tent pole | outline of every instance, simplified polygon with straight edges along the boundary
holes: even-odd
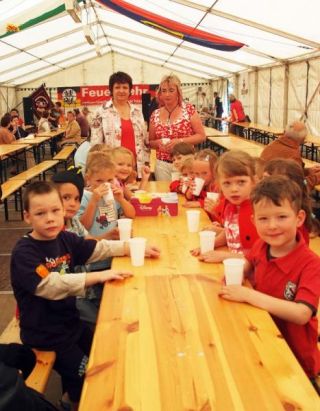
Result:
[[[290,67],[287,61],[284,66],[284,88],[283,103],[284,101],[283,108],[283,128],[285,128],[287,124],[288,120],[288,101],[289,81],[289,69]]]

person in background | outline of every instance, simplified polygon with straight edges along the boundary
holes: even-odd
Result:
[[[186,143],[179,143],[174,146],[172,151],[173,165],[174,167],[172,175],[174,178],[174,172],[180,173],[179,179],[172,179],[169,188],[171,192],[176,192],[181,193],[181,176],[182,178],[181,168],[185,161],[190,158],[193,159],[194,157],[194,149],[193,145]]]
[[[204,129],[198,113],[192,105],[183,101],[181,85],[180,79],[174,73],[163,77],[160,83],[158,95],[162,105],[160,108],[154,111],[150,119],[149,136],[150,147],[156,150],[156,159],[155,174],[156,180],[170,181],[173,167],[172,160],[172,150],[175,145],[182,142],[194,145],[202,142],[206,138]]]
[[[53,108],[52,108],[50,113],[49,120],[52,124],[54,128],[60,127],[65,125],[66,121],[63,108],[62,109],[62,105],[60,101],[59,101],[55,103]]]
[[[51,131],[49,120],[49,112],[46,110],[45,109],[42,113],[41,117],[38,124],[38,133],[45,132],[45,133]]]
[[[283,135],[278,138],[265,147],[260,156],[261,160],[268,161],[275,158],[285,158],[294,160],[301,166],[304,172],[309,190],[313,190],[314,186],[320,183],[320,164],[310,168],[305,168],[301,153],[301,146],[304,142],[308,134],[306,126],[303,122],[298,121],[294,121],[288,125]]]
[[[91,144],[104,143],[113,148],[121,146],[127,148],[133,153],[137,167],[138,176],[141,177],[141,171],[145,163],[149,163],[149,150],[147,146],[147,134],[142,112],[136,105],[130,104],[129,99],[133,84],[132,79],[127,73],[121,72],[116,72],[111,75],[109,79],[109,90],[112,97],[112,100],[104,104],[97,112],[92,121],[91,136]]]
[[[214,92],[214,114],[217,119],[215,119],[215,127],[217,130],[221,130],[222,128],[221,120],[222,116],[223,112],[223,106],[220,98],[218,92]],[[220,120],[218,120],[219,118]]]
[[[233,94],[230,94],[229,98],[230,104],[230,114],[228,120],[230,124],[229,123],[229,128],[230,132],[235,134],[236,130],[235,124],[234,126],[233,123],[245,121],[246,117],[241,101],[237,99],[236,98]]]
[[[71,111],[67,111],[67,120],[68,120],[65,132],[65,137],[61,140],[61,144],[69,143],[74,142],[79,143],[80,141],[81,135],[80,137],[81,132],[80,127],[75,118],[75,114]]]
[[[15,137],[13,133],[10,131],[11,123],[11,116],[8,112],[1,118],[0,123],[0,144],[9,144],[15,141]]]
[[[11,125],[10,130],[14,135],[16,140],[26,137],[28,134],[28,132],[24,130],[25,129],[20,126],[19,125],[19,117],[17,116],[11,116]]]
[[[89,123],[87,118],[88,110],[85,106],[81,112],[79,109],[75,109],[74,111],[76,116],[76,120],[78,123],[80,127],[81,133],[81,137],[88,138],[90,134],[90,128]]]
[[[22,118],[20,117],[19,112],[17,109],[13,108],[14,109],[11,109],[10,113],[11,117],[18,117],[18,125],[23,128],[24,128],[24,122]]]
[[[260,237],[246,257],[245,268],[245,274],[253,279],[253,288],[236,285],[223,286],[220,293],[221,297],[233,301],[244,302],[268,311],[272,316],[279,330],[320,396],[320,388],[315,381],[320,371],[320,353],[318,347],[318,329],[317,310],[319,305],[320,285],[320,258],[309,249],[299,231],[304,222],[305,213],[302,207],[302,194],[298,185],[284,176],[271,176],[264,179],[256,186],[251,195],[255,227]]]

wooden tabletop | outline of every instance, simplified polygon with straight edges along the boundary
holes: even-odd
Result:
[[[256,129],[265,132],[271,133],[276,135],[280,135],[284,133],[284,129],[282,128],[264,125],[262,124],[250,122],[235,122],[234,125],[237,125],[242,127],[252,129]]]
[[[48,132],[41,132],[37,133],[37,137],[49,137],[53,138],[63,134],[65,133],[66,127],[61,127],[56,130]]]
[[[248,152],[251,156],[259,157],[261,153],[266,146],[262,144],[236,136],[224,136],[226,137],[220,136],[222,137],[208,137],[209,140],[215,143],[228,150],[234,149],[238,150],[242,150]]]
[[[20,140],[10,144],[0,144],[0,158],[14,153],[20,150],[28,148],[28,144],[21,144]]]
[[[227,136],[228,134],[229,133],[225,131],[221,131],[211,127],[204,127],[205,131],[206,137],[213,136]]]
[[[105,411],[125,410],[144,411],[226,410],[235,411],[268,410],[272,411],[295,410],[319,410],[319,398],[277,329],[269,314],[246,304],[232,303],[218,298],[223,272],[221,264],[200,264],[192,266],[187,247],[199,244],[197,236],[187,232],[185,213],[180,204],[178,217],[137,217],[133,223],[134,235],[142,235],[148,238],[149,243],[157,244],[163,249],[160,259],[133,270],[134,277],[120,283],[109,283],[105,286],[80,405],[80,411],[94,410]],[[114,258],[113,268],[129,268],[128,258]],[[153,183],[150,190],[163,191],[168,184]],[[208,219],[202,213],[202,222],[206,223]]]
[[[20,142],[22,141],[26,143],[26,144],[35,145],[41,144],[46,141],[50,140],[51,137],[41,137],[37,136],[32,138],[26,137],[27,138],[17,140],[11,144],[21,144]]]

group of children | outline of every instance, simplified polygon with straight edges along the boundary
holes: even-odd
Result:
[[[111,150],[103,146],[95,146],[89,152],[84,173],[76,168],[53,175],[53,183],[37,182],[29,185],[24,192],[24,217],[33,230],[19,241],[12,252],[11,270],[12,284],[20,312],[21,339],[25,344],[39,349],[54,350],[57,355],[55,367],[62,377],[64,400],[68,397],[74,404],[79,401],[86,366],[92,339],[92,333],[101,296],[101,284],[107,281],[126,279],[131,273],[110,271],[110,257],[130,254],[128,244],[119,240],[117,221],[120,217],[134,218],[136,212],[130,202],[132,182],[137,188],[144,189],[151,173],[147,165],[141,172],[142,178],[139,183],[135,183],[134,158],[130,151],[121,147]],[[317,344],[318,335],[316,315],[320,291],[320,258],[308,249],[309,232],[316,230],[302,171],[292,160],[274,160],[263,166],[248,154],[240,151],[226,152],[218,158],[214,152],[208,149],[194,153],[193,147],[185,143],[178,143],[173,150],[174,166],[181,176],[170,183],[170,190],[185,195],[185,207],[203,207],[212,221],[208,229],[216,231],[215,249],[201,256],[199,249],[192,250],[193,255],[206,262],[220,262],[229,257],[237,255],[245,259],[245,273],[253,285],[252,289],[241,286],[222,286],[221,297],[231,300],[246,302],[269,311],[305,371],[314,383],[320,369],[320,359]],[[159,257],[160,251],[152,246],[146,248],[146,256]],[[195,178],[202,179],[203,187],[199,194],[195,195]],[[207,199],[207,192],[219,192],[219,200]],[[222,246],[227,246],[228,250],[218,250]]]
[[[186,207],[203,207],[212,221],[210,225],[204,229],[216,231],[215,249],[202,255],[199,249],[191,250],[192,255],[207,263],[217,263],[234,256],[245,259],[245,274],[254,288],[233,285],[223,286],[220,295],[226,299],[248,303],[267,310],[273,317],[282,334],[306,373],[320,394],[316,379],[320,371],[320,356],[318,348],[318,328],[317,313],[320,291],[320,258],[309,249],[309,234],[319,234],[319,224],[312,213],[311,203],[302,168],[294,160],[275,159],[265,164],[244,152],[235,150],[224,153],[218,159],[212,150],[202,150],[191,157],[189,152],[184,161],[177,146],[173,158],[180,154],[180,161],[177,167],[181,173],[181,177],[170,184],[170,189],[182,193],[185,165],[189,168],[188,175],[188,187],[184,193]],[[193,196],[195,176],[204,179],[203,188],[198,196]],[[206,198],[206,192],[219,192],[219,201]]]

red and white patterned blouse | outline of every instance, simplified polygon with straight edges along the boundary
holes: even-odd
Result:
[[[185,103],[183,102],[181,107],[182,115],[175,121],[171,123],[165,122],[160,122],[160,109],[155,110],[152,114],[150,121],[154,127],[156,139],[164,138],[168,138],[173,139],[186,137],[195,134],[195,133],[192,127],[190,119],[195,112],[195,108],[189,103]],[[160,160],[164,160],[171,161],[171,154],[167,152],[157,148],[156,153],[156,158]]]

